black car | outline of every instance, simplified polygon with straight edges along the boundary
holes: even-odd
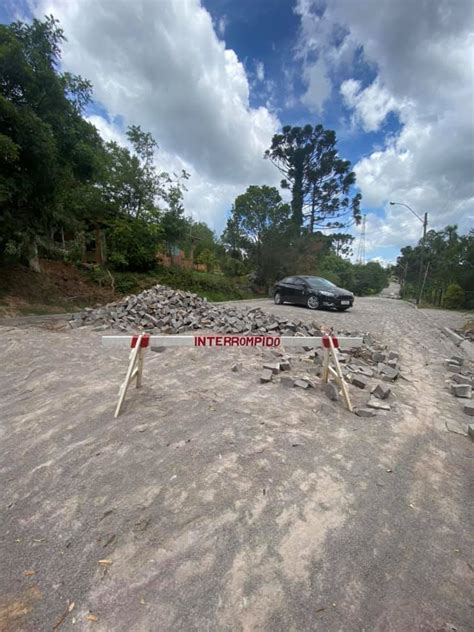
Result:
[[[354,295],[347,290],[338,287],[329,281],[320,277],[308,276],[294,276],[285,278],[274,285],[273,294],[275,304],[282,304],[286,302],[305,305],[311,309],[318,309],[322,307],[333,307],[340,311],[346,310],[353,306],[354,299]]]

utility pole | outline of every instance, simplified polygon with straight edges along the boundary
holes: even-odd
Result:
[[[412,213],[423,225],[423,232],[421,248],[420,264],[418,284],[418,294],[416,300],[417,306],[421,300],[424,287],[423,276],[423,262],[425,257],[426,237],[428,221],[428,213],[426,212],[424,213],[424,217],[422,218],[408,205],[404,203],[390,201],[389,204],[392,205],[400,205],[405,207],[409,209]],[[426,275],[425,280],[426,282]]]

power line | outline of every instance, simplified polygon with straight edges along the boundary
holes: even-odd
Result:
[[[361,232],[359,239],[356,261],[357,264],[365,265],[366,261],[366,214],[364,214],[362,219],[362,223]]]

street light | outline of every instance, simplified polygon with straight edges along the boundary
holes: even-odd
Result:
[[[410,206],[404,203],[390,201],[389,204],[392,205],[399,205],[403,206],[409,210],[423,225],[422,250],[421,249],[420,266],[418,288],[419,289],[418,294],[416,301],[417,306],[420,302],[422,297],[423,288],[422,279],[423,266],[423,262],[425,251],[426,234],[427,230],[428,220],[428,215],[425,211],[423,218],[418,215]]]

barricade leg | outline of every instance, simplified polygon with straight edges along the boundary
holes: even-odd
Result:
[[[125,380],[120,388],[118,402],[114,416],[116,419],[120,413],[128,388],[133,379],[137,376],[137,387],[141,385],[140,358],[141,355],[141,371],[143,368],[143,355],[144,350],[141,346],[142,335],[139,335],[137,341],[136,346],[132,350],[130,354],[130,360]],[[138,360],[138,366],[136,365]]]

